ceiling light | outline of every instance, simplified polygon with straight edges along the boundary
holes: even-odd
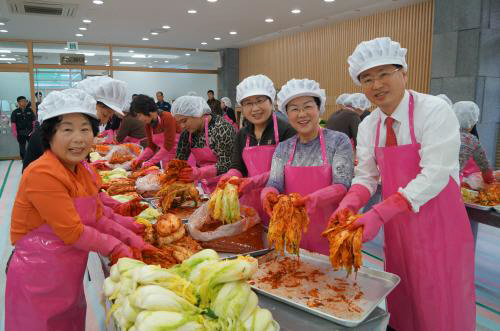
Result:
[[[185,53],[185,56],[190,56],[192,54],[188,53]]]
[[[92,23],[93,22],[89,19],[83,19],[82,22],[88,24]]]
[[[153,66],[148,66],[149,68],[153,68]]]
[[[333,2],[336,0],[324,0],[324,2]]]
[[[201,45],[207,45],[207,42],[201,42]]]
[[[79,30],[84,31],[88,30],[87,29],[86,27],[79,27]]]
[[[159,33],[157,32],[151,32],[151,35],[159,35]]]
[[[143,41],[147,41],[150,39],[146,37],[143,37],[142,39]]]
[[[267,18],[266,17],[265,22],[270,23],[274,22],[274,19],[272,18]]]
[[[78,33],[76,34],[74,35],[78,37],[83,37],[83,34]]]
[[[4,54],[11,53],[11,51],[9,50],[4,49],[0,49],[0,53],[6,53]]]
[[[16,59],[15,58],[11,58],[3,57],[5,58],[0,58],[1,61],[16,61]]]
[[[7,30],[4,29],[0,30],[1,33],[6,33],[9,31]]]
[[[83,61],[86,63],[88,63],[88,60]]]
[[[215,37],[212,39],[217,40],[221,40],[221,38],[219,37]]]
[[[168,29],[172,28],[168,25],[165,25],[161,27],[164,29]]]
[[[95,56],[96,54],[97,53],[93,53],[89,52],[87,53],[83,52],[85,53],[80,53],[86,56]]]
[[[165,60],[164,63],[169,63],[169,61],[167,60]]]
[[[98,5],[102,5],[104,2],[105,1],[99,0],[93,0],[93,3]]]
[[[121,61],[123,62],[120,62],[120,64],[124,64],[131,65],[136,64],[136,62],[125,61]]]
[[[146,58],[146,55],[142,54],[136,54],[132,55],[132,58]]]
[[[219,1],[217,0],[206,0],[209,2],[213,3]]]
[[[68,50],[67,46],[66,48],[65,46],[64,50]]]
[[[291,10],[291,13],[296,14],[302,13],[301,12],[301,10],[299,9],[295,9]]]
[[[134,53],[136,51],[132,50],[127,51],[130,53]]]
[[[196,10],[192,9],[188,10],[188,13],[191,14],[195,14],[198,12]]]
[[[229,34],[231,35],[235,35],[238,33],[235,31],[230,31]]]
[[[5,54],[1,54],[0,56],[3,57],[7,56]]]
[[[0,22],[0,26],[4,26],[6,24],[4,22]]]

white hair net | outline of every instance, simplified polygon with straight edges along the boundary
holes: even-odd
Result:
[[[231,100],[227,97],[224,97],[220,99],[221,102],[225,102],[224,103],[226,107],[231,108],[232,106]]]
[[[344,94],[339,95],[336,100],[336,104],[339,105],[343,105],[344,101],[351,95],[348,93],[342,93]]]
[[[408,66],[405,60],[407,49],[401,47],[399,43],[391,40],[389,37],[383,37],[381,38],[376,38],[369,41],[364,41],[359,44],[354,51],[348,58],[349,69],[349,73],[352,79],[358,86],[361,85],[358,76],[364,71],[378,66],[391,64],[396,65],[401,65],[406,73]]]
[[[38,109],[39,119],[41,122],[51,118],[66,114],[77,113],[83,113],[97,119],[96,108],[96,101],[93,97],[82,90],[73,88],[71,89],[67,89],[60,91],[54,91],[49,93],[43,100]]]
[[[345,99],[343,104],[346,106],[350,106],[350,107],[363,110],[367,110],[371,107],[371,103],[363,93],[354,93],[349,96]]]
[[[293,99],[298,97],[305,96],[318,97],[320,100],[320,114],[323,114],[325,110],[326,96],[325,90],[320,88],[319,83],[313,80],[305,79],[292,79],[282,86],[277,98],[279,110],[286,115],[286,105]]]
[[[480,110],[477,104],[471,101],[461,101],[454,104],[452,108],[457,118],[462,129],[470,129],[479,121]]]
[[[453,102],[444,94],[441,94],[437,95],[437,97],[445,101],[449,106],[453,106]]]
[[[77,83],[76,88],[83,90],[89,94],[97,101],[103,103],[114,111],[123,116],[123,110],[126,106],[128,102],[127,84],[125,82],[111,78],[107,76],[96,76],[87,78]]]
[[[275,97],[276,93],[273,83],[267,76],[260,74],[258,75],[250,76],[246,78],[239,83],[237,87],[236,94],[236,102],[240,105],[242,100],[248,97],[253,96],[262,95],[266,96],[270,98],[271,102],[274,102]]]
[[[181,96],[175,100],[172,106],[171,112],[173,116],[178,115],[197,117],[201,117],[206,114],[211,114],[211,109],[207,103],[202,97],[198,96]]]

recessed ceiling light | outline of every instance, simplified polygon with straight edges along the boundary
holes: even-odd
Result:
[[[295,9],[291,10],[291,13],[296,14],[302,13],[301,12],[301,10],[299,9]]]
[[[86,63],[88,63],[88,60],[83,61]]]
[[[0,53],[6,53],[4,54],[11,53],[11,51],[9,50],[0,49]]]
[[[151,35],[159,35],[159,33],[157,32],[151,32]]]
[[[165,60],[164,63],[169,63],[169,61],[167,60]]]
[[[76,34],[74,35],[78,37],[83,37],[83,34],[78,33]]]
[[[84,31],[88,30],[87,29],[86,27],[79,27],[79,30]]]
[[[2,57],[6,57],[6,55],[5,54],[1,54],[0,56]]]
[[[207,42],[201,42],[201,45],[207,45]]]
[[[188,13],[191,14],[195,14],[198,12],[196,10],[192,9],[188,10]]]
[[[272,18],[267,18],[266,17],[265,22],[270,23],[274,22],[274,19]]]
[[[324,2],[333,2],[336,0],[324,0]]]
[[[164,29],[169,29],[172,27],[168,25],[165,25],[161,27]]]
[[[88,24],[92,23],[93,22],[89,19],[83,19],[82,22]]]
[[[219,1],[217,0],[206,0],[209,2],[213,3]]]
[[[93,3],[98,5],[102,5],[104,2],[105,1],[99,0],[93,0]]]
[[[4,29],[0,30],[1,33],[6,33],[9,31],[7,30]]]
[[[212,39],[217,40],[221,40],[221,38],[219,37],[215,37]]]
[[[4,26],[6,24],[4,22],[0,22],[0,26]]]
[[[6,58],[0,58],[1,61],[16,61],[16,59],[14,58],[10,58],[4,57]]]
[[[154,68],[152,66],[148,66],[150,68]]]
[[[132,50],[127,51],[130,53],[134,53],[136,51]]]
[[[125,64],[132,65],[137,63],[135,62],[127,61],[123,61],[119,63],[121,64]]]
[[[192,54],[188,53],[185,53],[186,56],[190,56]]]
[[[146,55],[142,54],[136,54],[132,55],[132,58],[146,58]]]
[[[142,39],[143,41],[147,41],[150,39],[146,37],[143,37]]]
[[[229,34],[231,35],[235,35],[238,33],[235,31],[230,31]]]

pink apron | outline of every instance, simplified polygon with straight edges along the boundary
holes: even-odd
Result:
[[[165,169],[166,169],[168,162],[176,157],[176,150],[178,143],[180,135],[179,133],[176,133],[175,137],[174,148],[167,152],[166,156],[161,160],[161,164],[164,170]],[[159,148],[161,148],[160,147],[164,149],[164,132],[154,134],[152,129],[151,128],[152,139],[154,144]],[[161,118],[162,117],[158,116],[158,125],[160,126],[162,125]],[[158,150],[157,153],[159,152]]]
[[[208,127],[208,117],[205,117],[205,139],[206,145],[202,148],[191,148],[191,153],[193,154],[196,161],[196,167],[202,167],[216,164],[218,159],[216,154],[211,150],[209,146]],[[221,176],[217,176],[215,177],[201,180],[202,187],[205,193],[210,193],[214,191]],[[189,140],[190,146],[192,143],[191,133],[189,136]]]
[[[303,196],[310,194],[333,183],[332,168],[327,159],[323,131],[320,127],[319,133],[322,155],[323,165],[319,166],[292,166],[296,145],[298,137],[296,137],[294,147],[284,171],[285,181],[285,194],[295,193],[299,193]],[[337,204],[332,204],[324,208],[317,208],[314,214],[310,215],[310,222],[307,232],[303,234],[300,247],[310,251],[328,255],[329,253],[329,244],[327,239],[321,236],[321,234],[327,226],[328,219],[338,206]]]
[[[397,330],[412,331],[475,330],[474,243],[466,211],[463,204],[459,188],[455,181],[450,177],[448,185],[434,198],[421,207],[419,212],[392,220],[384,226],[385,244],[385,269],[400,276],[402,281],[388,297],[388,309],[391,315],[390,325]],[[409,125],[412,144],[387,147],[379,147],[380,118],[377,125],[375,148],[376,161],[381,174],[383,200],[397,192],[400,187],[404,187],[421,172],[419,151],[421,146],[416,140],[414,132],[414,105],[413,96],[410,92],[409,111]]]
[[[275,143],[275,145],[255,146],[250,147],[250,139],[247,135],[246,141],[246,145],[243,151],[242,156],[248,171],[248,177],[259,175],[270,171],[271,167],[272,159],[274,152],[279,141],[279,134],[276,116],[275,114],[272,115]],[[255,208],[259,214],[261,219],[264,224],[268,225],[269,218],[266,212],[264,212],[260,199],[260,194],[263,188],[261,187],[248,192],[241,197],[240,202],[245,205]]]
[[[236,132],[240,131],[239,130],[239,129],[238,125],[234,122],[233,121],[227,114],[227,113],[223,111],[224,113],[224,115],[223,116],[226,121],[232,125]]]
[[[48,225],[44,224],[21,238],[15,245],[15,249],[11,258],[7,273],[5,316],[5,331],[12,331],[28,330],[33,331],[85,331],[86,305],[83,284],[83,279],[87,264],[88,252],[76,248],[71,245],[66,245],[52,230]],[[96,221],[97,200],[96,196],[74,198],[74,205],[84,225],[93,225]]]
[[[130,136],[126,136],[123,141],[125,143],[131,143],[140,144],[140,140],[142,139],[132,137]]]
[[[464,177],[468,177],[472,174],[474,173],[481,172],[480,168],[478,166],[474,160],[473,157],[470,157],[465,166],[463,170],[461,175]]]

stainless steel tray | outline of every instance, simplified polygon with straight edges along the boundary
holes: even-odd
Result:
[[[380,303],[397,285],[401,281],[398,275],[363,267],[358,271],[357,275],[353,273],[349,278],[345,278],[347,273],[343,270],[334,271],[327,256],[306,251],[301,248],[300,255],[301,267],[296,270],[316,269],[325,275],[316,276],[316,283],[310,279],[302,279],[299,286],[293,287],[282,286],[274,289],[268,284],[258,280],[267,275],[269,264],[272,260],[285,258],[278,256],[276,252],[268,254],[259,259],[259,267],[251,282],[253,289],[258,292],[297,308],[331,321],[345,326],[352,327],[356,326],[363,322]],[[364,293],[359,300],[354,301],[357,306],[363,310],[359,313],[347,311],[348,304],[341,302],[330,302],[331,296],[327,296],[328,293],[339,294],[332,289],[332,285],[336,287],[341,280],[348,283],[346,294],[350,293],[355,286]],[[309,293],[314,289],[318,290],[320,301],[323,305],[316,307],[311,307],[307,304],[312,298]],[[285,255],[291,258],[290,254]]]
[[[468,207],[480,210],[487,211],[491,210],[494,207],[492,206],[486,206],[473,203],[465,202],[464,201],[464,205],[467,207]]]

